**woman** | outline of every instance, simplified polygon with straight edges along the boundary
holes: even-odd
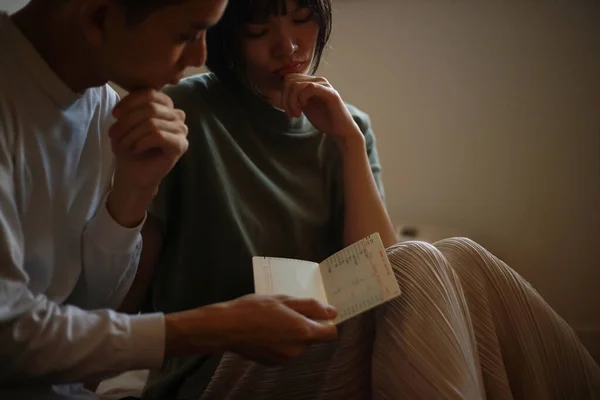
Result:
[[[151,295],[153,308],[168,313],[236,298],[253,292],[252,255],[276,256],[318,261],[373,232],[379,232],[386,247],[395,242],[393,229],[382,200],[379,163],[374,138],[367,115],[348,105],[324,78],[313,76],[328,41],[331,25],[330,0],[231,1],[221,22],[208,33],[208,66],[213,73],[192,77],[167,90],[176,107],[186,111],[190,148],[160,189],[153,211],[162,221],[163,245]],[[416,242],[392,247],[389,254],[404,295],[399,298],[340,326],[340,339],[336,344],[315,345],[307,354],[287,367],[267,368],[230,354],[171,360],[152,373],[145,394],[147,398],[207,399],[288,398],[300,399],[433,398],[559,398],[563,395],[588,395],[600,392],[600,371],[567,326],[519,276],[475,243],[464,239],[452,239],[433,246]],[[562,350],[551,356],[545,354],[550,345]],[[160,231],[149,234],[147,227],[145,237],[161,237]],[[523,335],[523,327],[539,329]],[[192,36],[183,36],[180,40],[197,40]]]

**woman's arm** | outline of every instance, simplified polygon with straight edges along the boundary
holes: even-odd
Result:
[[[342,160],[342,169],[344,193],[344,224],[343,237],[344,245],[347,246],[360,240],[368,235],[379,232],[384,246],[388,247],[396,243],[396,237],[393,226],[386,209],[373,174],[367,150],[367,140],[356,123],[344,134],[336,137]]]
[[[396,242],[395,233],[374,179],[367,153],[366,135],[370,137],[372,145],[374,139],[368,125],[368,118],[363,118],[365,135],[338,93],[325,78],[302,74],[289,74],[285,76],[284,89],[277,106],[285,110],[290,117],[299,117],[303,112],[316,129],[329,135],[337,142],[342,156],[345,213],[343,241],[345,245],[350,245],[373,233],[379,233],[385,247],[390,246]]]

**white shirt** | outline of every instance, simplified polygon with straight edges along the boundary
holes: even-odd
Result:
[[[135,276],[142,244],[140,228],[126,229],[117,224],[106,211],[105,198],[111,184],[114,163],[107,131],[111,121],[110,114],[119,97],[108,85],[90,89],[79,95],[75,94],[60,80],[6,15],[0,12],[0,398],[38,399],[71,398],[95,398],[91,393],[76,397],[82,390],[80,386],[52,386],[44,382],[56,384],[103,378],[125,370],[157,367],[161,365],[164,351],[164,318],[162,314],[130,316],[110,311],[121,303]]]

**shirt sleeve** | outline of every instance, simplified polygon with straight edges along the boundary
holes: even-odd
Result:
[[[32,293],[28,287],[29,277],[24,267],[25,245],[14,189],[13,159],[6,133],[0,125],[0,386],[14,382],[25,381],[30,385],[33,380],[56,383],[75,382],[91,379],[100,379],[125,370],[157,367],[161,365],[164,353],[165,328],[163,315],[159,313],[141,316],[130,316],[109,310],[89,312],[73,306],[65,306],[49,300],[46,296]],[[133,240],[127,245],[121,244],[125,252],[132,247]],[[118,254],[120,249],[111,248]]]
[[[132,284],[135,278],[142,249],[142,241],[141,230],[145,220],[136,227],[131,229],[119,225],[108,212],[106,202],[111,186],[110,181],[104,189],[104,196],[101,200],[95,214],[87,224],[82,234],[82,273],[68,301],[86,309],[109,308],[115,309],[120,306]],[[110,113],[119,100],[118,94],[107,85],[103,87],[96,90],[100,99],[102,119],[106,131],[114,120]],[[114,170],[114,155],[108,150],[109,146],[102,147],[107,154],[102,154],[102,160]],[[99,139],[103,141],[109,141],[108,135],[103,135]]]
[[[82,274],[70,299],[75,303],[86,309],[101,308],[119,308],[135,278],[142,248],[141,229],[145,220],[138,226],[131,229],[120,226],[109,213],[106,206],[106,199],[103,199],[95,215],[85,228],[82,235]]]

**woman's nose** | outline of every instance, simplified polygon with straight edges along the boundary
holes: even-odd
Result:
[[[298,51],[298,46],[297,42],[294,37],[284,30],[286,29],[280,29],[279,36],[275,45],[275,55],[279,57],[289,57]]]

